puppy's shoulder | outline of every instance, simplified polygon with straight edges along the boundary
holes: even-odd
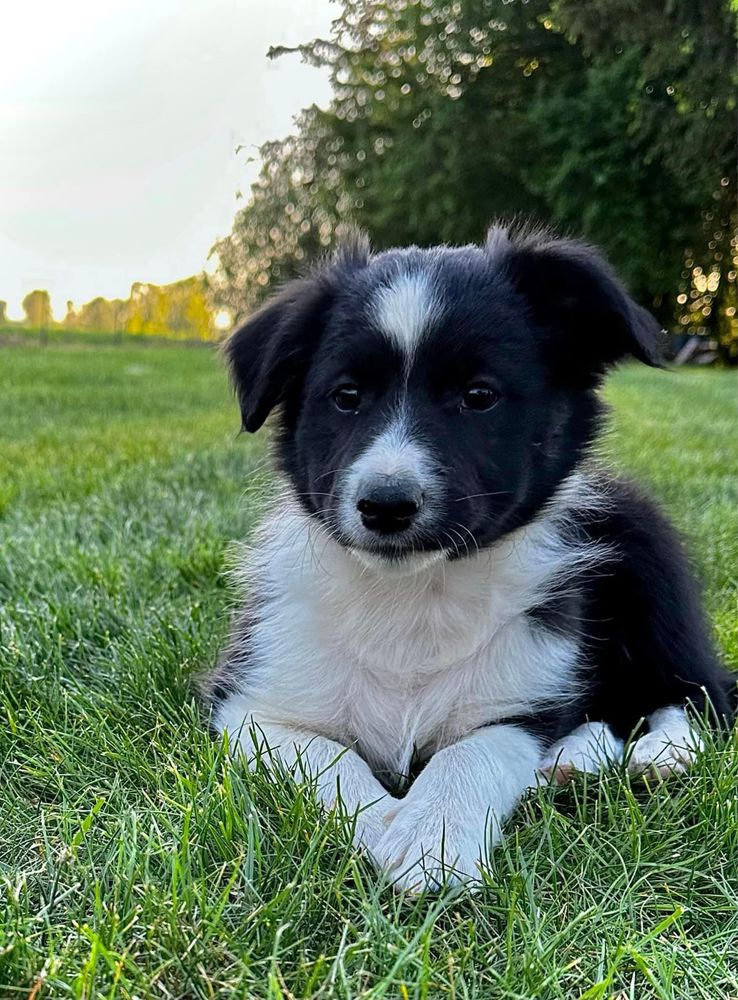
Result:
[[[667,551],[681,549],[681,541],[678,533],[664,511],[643,486],[626,477],[601,468],[595,468],[580,480],[583,499],[573,502],[567,510],[572,530],[588,540],[606,544],[623,559],[643,549]]]

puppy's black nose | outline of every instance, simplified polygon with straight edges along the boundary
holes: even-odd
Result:
[[[363,490],[357,504],[362,522],[366,528],[381,534],[390,534],[405,530],[411,526],[421,508],[422,496],[420,492],[409,487],[387,484],[370,486]]]

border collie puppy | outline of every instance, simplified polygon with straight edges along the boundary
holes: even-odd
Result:
[[[356,813],[356,838],[399,886],[416,889],[475,878],[504,821],[541,774],[556,781],[621,760],[626,738],[636,733],[627,761],[631,771],[681,772],[700,744],[689,718],[712,711],[718,720],[730,715],[730,685],[713,652],[692,578],[674,533],[660,512],[638,490],[594,469],[587,458],[603,414],[596,391],[609,367],[628,354],[651,367],[658,364],[656,320],[634,303],[597,251],[577,242],[495,226],[484,246],[395,249],[374,255],[358,236],[319,272],[288,285],[228,340],[226,351],[247,431],[257,431],[274,408],[279,407],[276,459],[285,485],[243,568],[249,594],[219,665],[206,681],[214,728],[245,754],[314,782],[321,801]]]

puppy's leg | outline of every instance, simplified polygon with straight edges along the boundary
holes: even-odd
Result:
[[[457,743],[438,751],[430,760],[403,799],[395,804],[388,816],[390,823],[388,830],[371,851],[379,866],[394,878],[396,887],[418,891],[424,888],[438,888],[444,881],[466,881],[478,878],[478,860],[484,861],[490,847],[500,839],[502,823],[534,780],[541,753],[539,742],[522,728],[512,725],[495,725],[478,731]]]
[[[579,726],[568,735],[551,746],[546,753],[539,769],[541,775],[557,785],[569,782],[578,772],[594,773],[622,759],[623,743],[612,732],[605,722],[588,722]]]
[[[231,747],[237,747],[247,756],[250,767],[254,767],[259,759],[271,768],[278,762],[293,774],[294,779],[314,782],[319,800],[328,808],[332,807],[338,798],[349,815],[357,814],[355,843],[371,848],[386,830],[385,814],[395,801],[373,774],[368,764],[356,752],[337,742],[304,729],[262,721],[252,717],[240,725],[227,725],[223,728],[229,732]]]
[[[648,717],[649,730],[634,742],[628,762],[628,768],[633,773],[654,772],[664,777],[685,771],[695,759],[697,752],[701,747],[701,742],[697,733],[691,725],[688,715],[682,707],[672,706],[657,710]]]

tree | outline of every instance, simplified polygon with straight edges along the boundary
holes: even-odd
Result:
[[[724,359],[735,361],[738,357],[738,319],[736,315],[738,264],[738,215],[736,208],[735,120],[738,79],[735,60],[735,0],[704,0],[699,5],[662,0],[645,6],[629,0],[598,0],[590,5],[571,0],[557,0],[556,11],[570,37],[585,48],[594,64],[601,66],[613,61],[613,46],[622,59],[636,58],[639,64],[638,87],[631,93],[629,130],[644,147],[643,162],[663,162],[668,173],[680,181],[679,199],[666,211],[663,226],[682,236],[675,316],[683,327],[717,337]],[[670,289],[673,307],[675,289]]]
[[[63,322],[64,328],[73,329],[77,327],[79,322],[78,315],[75,308],[73,300],[66,300],[66,313]]]
[[[4,326],[8,323],[7,310],[7,302],[0,300],[0,326]]]
[[[25,321],[27,325],[40,329],[48,329],[52,321],[52,315],[49,292],[45,290],[34,290],[26,295],[22,302],[22,306],[25,316]]]
[[[76,325],[77,329],[88,332],[109,332],[115,330],[115,304],[103,297],[99,296],[89,302],[82,305],[76,316]]]
[[[537,155],[520,169],[525,183],[540,196],[560,228],[576,232],[605,247],[634,294],[666,322],[671,320],[686,248],[700,230],[700,209],[690,188],[676,172],[667,170],[663,156],[654,154],[651,138],[632,128],[632,107],[640,92],[640,57],[633,50],[608,63],[587,65],[577,80],[565,80],[537,95],[528,110],[528,117],[538,136]]]
[[[195,275],[171,284],[162,286],[138,282],[132,286],[130,298],[126,304],[126,329],[133,334],[168,334],[190,339],[211,340],[215,335],[215,326],[206,283],[203,275]]]
[[[378,248],[393,243],[478,240],[491,217],[524,214],[547,220],[602,244],[641,300],[667,321],[683,315],[683,301],[697,301],[685,286],[693,277],[726,293],[730,288],[730,221],[724,213],[734,198],[735,171],[730,155],[735,88],[731,46],[732,22],[727,0],[707,0],[709,18],[696,5],[660,0],[646,11],[633,0],[508,0],[419,0],[343,0],[329,39],[313,41],[297,48],[304,60],[329,69],[334,94],[328,109],[307,108],[298,120],[296,135],[263,146],[261,173],[229,236],[214,246],[219,265],[212,283],[217,300],[239,318],[253,306],[272,282],[290,275],[352,221],[368,228]]]

